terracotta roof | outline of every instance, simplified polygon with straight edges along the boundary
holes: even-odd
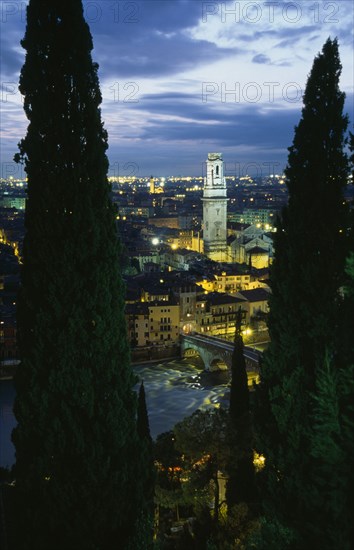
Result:
[[[248,302],[252,302],[267,301],[269,300],[270,292],[263,288],[255,288],[257,289],[246,290],[238,292],[238,295],[240,295],[245,298]]]
[[[246,300],[241,297],[237,296],[232,296],[228,294],[216,292],[212,292],[205,295],[200,297],[200,299],[198,296],[198,300],[202,301],[206,301],[211,305],[216,305],[233,304],[243,302]]]

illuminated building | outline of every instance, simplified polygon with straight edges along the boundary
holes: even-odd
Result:
[[[204,181],[203,206],[203,231],[204,253],[211,259],[215,261],[225,261],[227,253],[227,210],[226,181],[223,175],[223,162],[221,153],[209,153],[207,161],[207,174]]]
[[[149,182],[149,186],[150,194],[154,194],[155,192],[155,182],[153,176],[151,176]]]

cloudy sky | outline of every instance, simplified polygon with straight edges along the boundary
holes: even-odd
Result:
[[[94,43],[93,57],[100,65],[99,73],[103,96],[102,113],[109,136],[110,174],[145,176],[201,175],[207,152],[218,151],[224,154],[226,172],[231,175],[280,173],[286,164],[287,147],[291,145],[294,127],[300,118],[303,91],[314,59],[328,37],[338,37],[343,68],[340,88],[347,93],[346,109],[353,125],[353,86],[354,78],[353,55],[354,8],[351,0],[323,1],[300,0],[296,2],[258,0],[253,2],[247,0],[218,2],[197,0],[138,0],[134,1],[88,0],[84,2],[86,19],[89,23]],[[2,1],[0,7],[1,45],[1,156],[2,176],[19,175],[20,168],[11,162],[18,142],[25,133],[27,124],[17,86],[24,55],[20,42],[25,30],[27,1]]]

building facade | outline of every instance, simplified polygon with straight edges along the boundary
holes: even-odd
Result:
[[[203,232],[204,254],[214,261],[227,261],[227,196],[226,181],[223,175],[223,162],[221,153],[209,153],[206,163],[207,167],[206,177],[204,179],[204,189],[202,201],[203,203]]]

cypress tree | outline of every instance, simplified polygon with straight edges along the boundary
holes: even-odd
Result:
[[[293,144],[289,149],[288,165],[286,169],[286,180],[289,192],[289,202],[278,221],[275,239],[275,260],[271,269],[271,289],[269,328],[271,342],[263,361],[257,423],[259,451],[266,456],[265,483],[263,490],[264,512],[269,524],[274,523],[295,548],[320,547],[311,516],[311,504],[315,501],[309,493],[317,466],[312,450],[311,436],[314,419],[314,396],[319,391],[318,376],[329,357],[331,364],[336,361],[338,353],[338,313],[341,300],[340,288],[343,283],[347,241],[346,235],[347,213],[343,198],[343,190],[347,180],[348,162],[343,150],[348,119],[343,113],[345,95],[338,89],[341,70],[337,40],[327,39],[321,52],[315,59],[308,79],[303,101],[302,117],[295,131]],[[325,501],[325,491],[317,496]]]
[[[353,478],[352,466],[354,447],[354,365],[349,365],[344,368],[332,363],[327,357],[322,368],[318,370],[315,391],[312,395],[312,405],[313,411],[311,417],[312,422],[310,434],[310,455],[316,461],[316,466],[310,479],[310,486],[305,488],[308,501],[308,507],[311,511],[311,533],[307,540],[311,540],[325,550],[330,550],[337,547],[346,550],[353,549],[353,528],[352,523],[353,511]]]
[[[246,413],[249,413],[249,399],[248,380],[244,352],[244,347],[242,333],[242,311],[240,306],[236,316],[236,322],[234,344],[231,367],[231,376],[230,405],[230,418],[235,422]]]
[[[353,254],[347,258],[345,289],[345,300],[343,300],[340,317],[341,325],[340,330],[341,340],[340,344],[341,356],[341,363],[343,367],[354,364],[354,345],[352,325],[353,321],[354,304],[353,281],[353,273],[352,269],[353,263]],[[354,252],[354,201],[351,201],[348,224],[349,242],[349,247],[350,251]],[[352,185],[354,185],[354,135],[349,131],[350,168]]]
[[[354,447],[354,361],[350,362],[343,366],[336,364],[327,357],[325,363],[318,371],[316,382],[316,391],[312,394],[313,408],[310,445],[311,456],[316,459],[316,468],[311,481],[312,485],[307,493],[311,501],[312,522],[314,533],[314,539],[320,543],[322,548],[330,550],[336,547],[348,550],[353,549],[354,533],[352,520],[354,511],[354,476],[352,466]],[[346,264],[346,272],[348,279],[344,288],[345,311],[348,315],[347,321],[354,318],[354,252],[349,255]],[[327,505],[323,506],[323,496]]]
[[[151,446],[152,440],[150,432],[149,422],[147,408],[146,404],[145,391],[144,385],[142,380],[140,387],[138,398],[137,423],[137,430],[140,438],[145,439]]]
[[[232,358],[231,373],[232,377],[231,382],[229,416],[229,433],[230,457],[227,467],[228,479],[226,489],[226,499],[229,510],[236,504],[243,502],[252,502],[254,498],[254,473],[252,439],[252,432],[248,383],[243,341],[241,328],[242,320],[242,311],[239,307],[236,320],[234,347]]]
[[[98,67],[91,59],[92,40],[88,26],[84,20],[81,0],[30,0],[27,10],[27,27],[22,45],[27,52],[20,78],[20,87],[29,124],[26,136],[20,143],[15,160],[24,163],[28,181],[22,275],[18,306],[18,327],[21,362],[15,380],[17,395],[15,410],[18,425],[13,435],[16,452],[17,531],[19,538],[16,548],[30,550],[67,549],[98,550],[146,547],[130,542],[140,523],[144,501],[143,491],[144,467],[140,460],[140,443],[136,428],[136,404],[124,316],[124,291],[120,273],[120,248],[107,178],[107,134],[101,121]]]
[[[154,465],[153,452],[153,442],[151,437],[146,402],[144,385],[142,381],[140,386],[138,398],[137,421],[137,431],[141,441],[143,461],[146,467],[145,478],[144,493],[147,506],[147,511],[146,518],[148,522],[152,523],[152,518],[154,510],[155,477],[156,478]]]

